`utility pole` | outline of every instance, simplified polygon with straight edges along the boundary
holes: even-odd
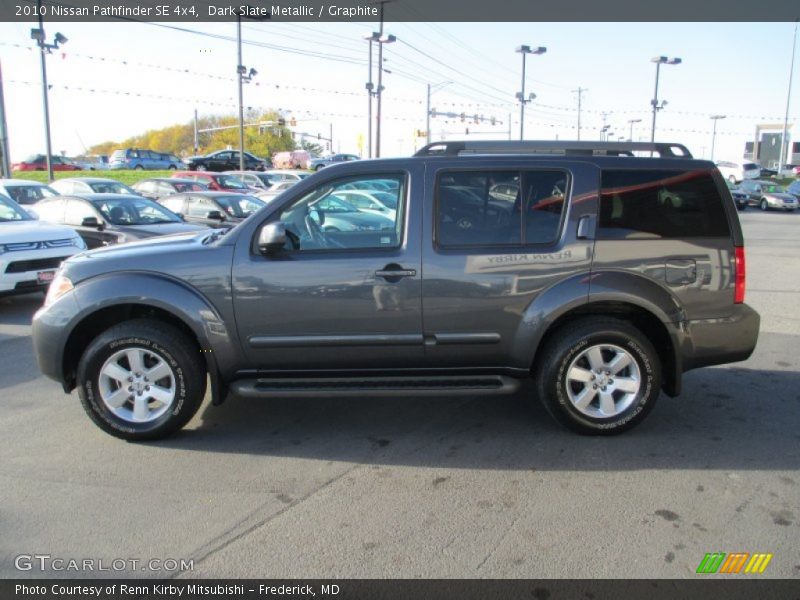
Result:
[[[194,154],[197,155],[199,151],[198,128],[198,113],[196,108],[194,111],[194,125],[193,146]]]
[[[578,102],[577,123],[577,140],[581,140],[581,120],[582,98],[582,93],[587,91],[589,91],[585,88],[578,87],[577,90],[573,90],[573,93],[577,93]]]
[[[11,178],[9,147],[5,109],[3,88],[2,67],[0,63],[0,174],[5,178]]]
[[[633,134],[634,124],[642,122],[641,121],[641,119],[629,119],[628,123],[630,127],[630,131],[629,140],[627,141],[633,142]]]
[[[445,81],[432,86],[429,82],[427,85],[426,119],[426,143],[431,144],[431,132],[430,128],[431,110],[431,97],[432,93],[444,87],[453,83],[452,81]]]
[[[791,158],[791,149],[787,140],[788,118],[792,84],[798,23],[795,19],[795,23],[792,47],[792,54],[790,66],[785,117],[783,125],[781,141],[781,149],[778,168],[778,174],[783,169],[783,165],[789,163]]]
[[[239,170],[244,171],[244,120],[243,97],[243,77],[245,68],[243,64],[242,49],[242,28],[241,19],[242,21],[241,11],[237,11],[237,50],[238,54],[237,61],[238,101],[239,119]]]
[[[330,148],[329,148],[331,153],[334,153],[333,132],[333,123],[329,123],[329,140]]]
[[[372,107],[373,107],[374,85],[372,80],[373,72],[373,42],[380,40],[380,32],[374,32],[370,35],[365,37],[369,44],[369,53],[368,66],[369,68],[368,81],[365,86],[368,93],[368,130],[367,134],[368,158],[372,158],[373,148],[373,134],[372,130],[373,126]]]

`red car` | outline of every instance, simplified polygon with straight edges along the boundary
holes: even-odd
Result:
[[[31,156],[23,161],[12,165],[12,170],[25,171],[42,171],[47,170],[46,157],[40,154]],[[51,162],[53,171],[78,171],[82,170],[80,166],[76,165],[64,157],[58,156],[51,156]]]
[[[189,179],[208,186],[208,190],[240,193],[251,193],[253,189],[244,184],[241,178],[235,175],[221,173],[190,171],[179,171],[172,174],[170,178]]]

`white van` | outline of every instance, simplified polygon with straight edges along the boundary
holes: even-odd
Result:
[[[719,161],[717,166],[722,176],[732,183],[738,183],[746,179],[758,179],[761,174],[761,169],[758,164],[751,162],[739,162]]]

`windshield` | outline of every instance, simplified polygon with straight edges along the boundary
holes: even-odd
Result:
[[[218,184],[222,187],[230,189],[249,189],[237,176],[233,175],[216,175],[215,178]]]
[[[26,213],[23,209],[11,201],[6,199],[0,195],[0,222],[21,221],[33,220],[31,216]]]
[[[137,192],[125,185],[119,182],[113,181],[107,182],[93,182],[88,184],[95,193],[116,193],[137,195]]]
[[[13,200],[19,204],[33,204],[44,198],[59,195],[55,191],[47,186],[41,185],[14,185],[5,187],[6,192]]]
[[[238,194],[235,195],[216,197],[216,201],[220,204],[229,215],[239,218],[244,218],[249,216],[263,207],[265,203],[255,197]]]
[[[130,198],[121,198],[92,200],[92,204],[98,209],[106,220],[115,225],[142,225],[164,223],[182,222],[180,217],[153,201],[145,198],[132,197]]]

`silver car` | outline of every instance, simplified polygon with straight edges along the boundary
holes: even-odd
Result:
[[[748,201],[751,206],[756,206],[765,211],[772,209],[790,211],[794,211],[798,205],[798,201],[796,197],[790,193],[782,186],[772,182],[761,180],[743,180],[740,185],[740,190],[748,196]]]

